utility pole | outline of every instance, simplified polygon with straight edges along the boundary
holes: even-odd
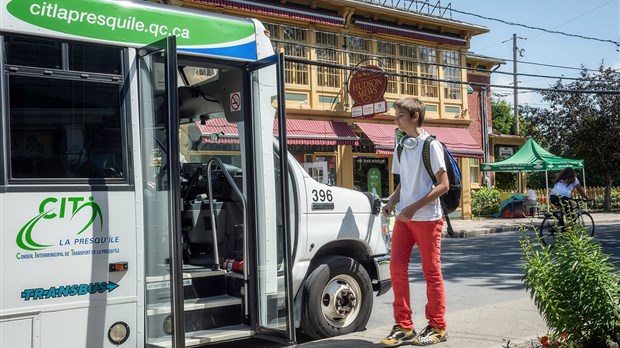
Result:
[[[513,36],[513,77],[514,99],[514,107],[515,129],[515,134],[520,135],[519,119],[518,110],[518,86],[517,63],[517,59],[519,55],[522,56],[523,49],[519,49],[517,45],[517,39],[527,39],[523,37],[518,37],[516,33]]]
[[[518,86],[517,63],[518,52],[517,43],[517,36],[516,32],[513,36],[513,77],[514,99],[514,107],[515,129],[515,134],[519,136],[520,130],[519,130],[518,107]]]
[[[487,86],[483,86],[480,91],[481,120],[483,153],[483,162],[490,162],[490,146],[489,142],[488,119],[488,113],[487,102],[489,87]],[[484,181],[487,188],[491,188],[490,173],[488,172],[484,172]]]
[[[516,33],[513,36],[513,77],[514,99],[514,107],[515,129],[515,133],[517,136],[520,135],[519,119],[518,106],[518,86],[517,63],[517,59],[520,54],[522,56],[523,49],[519,49],[517,45],[517,39],[527,39],[522,37],[518,37]],[[522,193],[522,173],[518,171],[517,176],[517,191]]]

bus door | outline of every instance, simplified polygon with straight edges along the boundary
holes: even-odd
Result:
[[[296,342],[293,311],[291,272],[291,251],[289,215],[288,172],[287,149],[285,141],[285,122],[283,63],[283,55],[275,55],[249,65],[245,94],[251,96],[244,106],[252,109],[251,119],[245,122],[251,124],[253,143],[246,147],[248,152],[253,147],[252,173],[248,173],[249,183],[253,190],[254,209],[256,229],[253,242],[253,259],[257,260],[255,281],[256,291],[256,314],[254,323],[258,337],[265,336],[269,338],[278,337],[288,342]],[[273,134],[274,115],[279,125],[280,141],[274,152]]]
[[[209,59],[196,56],[176,56],[173,37],[139,50],[139,69],[141,145],[144,186],[145,284],[145,340],[149,347],[192,347],[254,336],[291,342],[295,341],[292,314],[289,240],[287,240],[286,193],[286,146],[280,146],[283,151],[274,151],[273,124],[283,92],[278,82],[279,60],[274,56],[267,61],[248,63]],[[179,134],[188,118],[190,125],[200,125],[203,121],[223,116],[239,128],[240,168],[210,156],[179,156],[187,149],[181,148]],[[202,72],[207,71],[210,77],[195,85],[178,87],[177,82],[187,80],[175,74],[189,64],[197,64]],[[209,144],[198,139],[197,143],[208,148]],[[236,243],[242,235],[243,244]]]
[[[178,110],[175,37],[170,37],[138,50],[139,62],[140,123],[141,131],[142,175],[144,190],[144,240],[145,312],[145,346],[150,347],[185,347],[183,304],[183,289],[180,252],[180,210],[179,206],[180,172],[178,141]]]

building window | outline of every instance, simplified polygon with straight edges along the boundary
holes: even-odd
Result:
[[[326,47],[324,48],[317,48],[317,61],[338,64],[342,64],[342,53],[336,50],[339,48],[339,39],[337,34],[322,32],[316,32],[316,42],[319,47]],[[342,85],[342,70],[334,67],[329,67],[317,66],[317,85],[323,87],[327,87],[340,88]]]
[[[422,84],[422,89],[420,95],[424,97],[438,98],[438,84],[437,80],[438,78],[437,59],[436,50],[428,47],[420,47],[419,52],[421,62],[420,69],[420,76],[427,79],[422,79],[421,86]]]
[[[445,106],[444,111],[445,109],[446,114],[451,115],[455,115],[460,117],[461,111],[460,107],[456,106]]]
[[[471,158],[469,159],[470,175],[470,183],[475,184],[479,184],[480,182],[480,159],[475,158]]]
[[[267,23],[263,23],[265,28],[269,33],[270,40],[272,44],[274,52],[279,52],[281,36],[280,33],[280,26],[275,24]]]
[[[351,66],[355,66],[362,63],[366,59],[368,58],[368,54],[370,51],[370,40],[358,37],[357,37],[345,36],[346,43],[345,44],[345,49],[349,51],[348,58],[349,62],[347,63]],[[354,53],[358,51],[360,53]]]
[[[319,95],[319,103],[330,104],[335,104],[340,103],[340,98],[338,95],[334,96],[326,95]]]
[[[453,82],[443,82],[444,88],[444,97],[448,99],[461,99],[461,86],[460,59],[460,55],[458,51],[453,51],[443,50],[442,53],[443,75],[443,79],[449,81],[455,81]]]
[[[265,26],[270,33],[270,37],[275,51],[278,52],[282,50],[286,56],[304,58],[308,58],[308,49],[305,45],[307,42],[306,32],[304,29],[289,27],[285,27],[278,25],[266,23]],[[289,62],[285,62],[285,81],[287,84],[308,85],[309,81],[308,65],[300,63]]]
[[[400,45],[400,73],[409,76],[407,77],[401,77],[401,94],[405,95],[409,95],[413,96],[418,95],[418,79],[412,77],[417,75],[417,50],[416,46],[404,45]]]
[[[434,104],[425,104],[425,110],[426,112],[430,112],[437,113],[438,111],[438,105]]]
[[[396,57],[396,45],[388,42],[379,41],[377,44],[377,54],[383,56],[378,59],[383,63],[381,67],[387,72],[396,73],[396,60],[392,57]],[[396,76],[392,75],[387,75],[388,83],[386,93],[398,93],[397,87],[398,85],[398,80]]]
[[[288,101],[292,101],[303,102],[308,100],[308,98],[307,94],[299,93],[286,93],[285,95],[285,99]]]

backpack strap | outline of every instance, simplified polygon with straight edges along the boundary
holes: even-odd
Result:
[[[423,145],[423,151],[422,156],[425,168],[433,182],[434,185],[438,184],[437,183],[436,177],[432,170],[432,168],[430,156],[430,146],[431,142],[436,139],[432,136],[428,136],[425,140],[425,141]]]
[[[434,185],[438,183],[435,175],[432,170],[430,155],[430,148],[431,142],[436,139],[432,136],[428,136],[425,140],[423,147],[423,153],[422,155],[425,168],[432,180]],[[450,222],[449,215],[446,210],[444,202],[442,197],[439,198],[444,220],[447,224],[447,232],[450,237],[454,237],[454,231]]]

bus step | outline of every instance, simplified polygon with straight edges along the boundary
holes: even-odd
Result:
[[[248,338],[252,337],[253,333],[247,325],[234,325],[232,326],[223,327],[215,329],[204,330],[186,333],[185,346],[188,347],[192,347],[211,344],[233,340]],[[147,347],[165,348],[172,347],[171,339],[170,335],[153,341],[148,341]]]
[[[208,330],[235,325],[239,325],[244,323],[242,303],[241,299],[230,296],[225,295],[206,298],[184,300],[185,332],[192,332],[204,330]],[[163,305],[152,305],[147,307],[147,321],[148,327],[159,328],[169,326],[172,314],[171,308],[169,304]]]
[[[216,296],[203,298],[188,299],[184,301],[184,308],[186,312],[204,309],[208,309],[231,306],[239,306],[243,303],[240,298],[225,295]],[[161,303],[157,304],[152,304],[147,307],[147,316],[167,314],[171,314],[171,307],[169,303]]]
[[[228,272],[220,269],[218,270],[214,270],[202,267],[191,267],[187,269],[183,268],[183,278],[188,279],[206,277],[211,277],[224,275]],[[168,281],[170,279],[169,275],[164,275],[160,276],[146,276],[146,283],[154,283]]]
[[[212,297],[226,294],[226,271],[220,270],[221,271],[199,272],[184,274],[183,285],[184,299],[190,299]],[[168,277],[148,277],[146,285],[147,293],[154,298],[158,298],[167,303],[170,296],[171,285]]]

